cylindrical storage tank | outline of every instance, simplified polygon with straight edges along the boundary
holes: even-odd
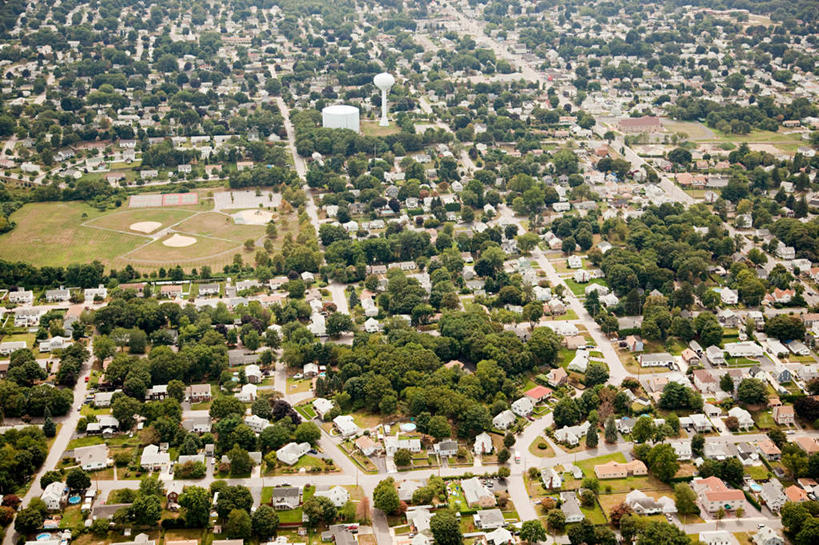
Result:
[[[358,133],[360,129],[359,122],[359,108],[348,105],[332,105],[325,107],[322,111],[322,123],[324,128],[349,129]]]

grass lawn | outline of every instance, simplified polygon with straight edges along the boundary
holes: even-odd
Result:
[[[574,359],[576,351],[564,348],[560,348],[557,356],[557,360],[558,366],[562,367],[565,369],[571,362]]]
[[[295,380],[288,377],[287,382],[287,390],[289,394],[298,393],[309,392],[312,387],[312,380],[310,379]]]
[[[179,222],[192,215],[194,212],[187,210],[167,207],[165,208],[145,208],[125,209],[105,215],[87,222],[89,226],[122,231],[126,231],[145,236],[145,233],[131,229],[131,225],[140,222],[154,222],[162,224],[157,230]]]
[[[740,545],[753,545],[751,538],[749,533],[745,532],[734,532],[733,534]]]
[[[538,457],[542,457],[546,458],[555,456],[555,452],[549,443],[545,439],[541,438],[537,438],[529,445],[528,449],[530,453]],[[537,446],[542,443],[542,444],[546,445],[546,448],[542,449]]]
[[[756,425],[760,430],[778,429],[779,426],[776,424],[770,412],[765,411],[761,411],[753,414],[753,418]]]
[[[576,320],[579,319],[575,311],[571,309],[567,309],[567,312],[561,315],[548,315],[543,317],[543,319],[551,321]]]
[[[602,525],[607,523],[606,515],[597,501],[593,506],[588,508],[581,505],[581,510],[586,518],[594,525]]]
[[[84,519],[80,505],[75,506],[69,506],[63,511],[62,518],[60,522],[60,528],[74,528],[80,526]]]
[[[575,465],[582,470],[586,477],[594,476],[594,466],[611,461],[613,461],[625,463],[627,461],[624,454],[621,452],[617,452],[581,461],[576,462]],[[601,486],[605,483],[601,480]]]
[[[356,412],[352,414],[355,423],[362,429],[367,429],[372,428],[376,426],[381,423],[381,418],[379,415],[371,414],[363,412]]]
[[[598,284],[603,286],[607,286],[607,285],[604,279],[592,279],[587,283],[580,284],[574,281],[573,278],[568,278],[563,280],[569,288],[576,296],[581,297],[585,295],[585,290],[589,285],[594,284]]]
[[[100,436],[88,436],[76,438],[71,440],[67,446],[67,450],[69,450],[80,447],[90,446],[102,444],[106,441]]]
[[[319,468],[321,472],[334,471],[335,467],[326,463],[322,459],[309,455],[303,455],[297,463],[291,466],[279,466],[271,471],[266,471],[264,475],[285,475],[299,472],[299,470],[303,468],[308,472],[312,472],[313,468]]]
[[[753,479],[758,481],[761,480],[765,480],[769,478],[770,473],[766,466],[762,465],[756,466],[745,466],[743,471]]]
[[[398,133],[400,130],[397,126],[393,125],[386,127],[380,127],[378,121],[362,120],[360,123],[360,127],[362,134],[366,136],[381,137]]]
[[[111,414],[111,408],[103,408],[97,409],[89,405],[83,405],[81,409],[81,415],[86,417],[91,416],[95,416],[106,415]]]
[[[295,407],[297,411],[308,420],[316,418],[317,414],[310,403],[305,404]]]
[[[15,229],[0,236],[0,258],[12,261],[23,261],[36,266],[65,266],[71,263],[91,263],[94,259],[109,265],[116,257],[127,253],[146,241],[144,236],[131,235],[97,229],[80,225],[84,221],[100,217],[106,214],[84,203],[78,202],[28,203],[12,214],[10,220],[16,223]]]

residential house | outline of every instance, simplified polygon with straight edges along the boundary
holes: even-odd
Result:
[[[720,299],[723,305],[736,305],[738,302],[738,293],[735,291],[727,287],[723,287],[720,292]]]
[[[360,431],[359,427],[355,423],[353,417],[349,415],[340,415],[333,419],[333,422],[336,428],[343,438],[351,437],[358,434]]]
[[[692,459],[692,450],[690,441],[686,440],[681,440],[677,441],[673,441],[669,442],[672,447],[677,455],[678,460],[683,461],[687,461]]]
[[[431,535],[431,527],[430,522],[433,514],[426,508],[415,508],[413,509],[407,510],[406,514],[407,522],[415,534],[427,535]]]
[[[718,530],[714,531],[705,531],[699,533],[699,542],[703,545],[733,545],[734,541],[733,536],[729,532],[722,530]]]
[[[314,496],[328,498],[336,508],[341,508],[345,506],[350,499],[350,494],[346,488],[338,485],[332,486],[325,485],[321,486],[317,486]]]
[[[274,488],[271,500],[272,507],[277,510],[290,510],[298,508],[301,503],[301,490],[299,487],[287,486],[283,486]]]
[[[779,460],[781,456],[781,452],[779,448],[768,438],[757,440],[756,444],[757,448],[762,456],[769,461],[775,461]]]
[[[235,397],[244,403],[248,403],[252,402],[256,399],[257,393],[257,388],[255,384],[247,383],[249,384],[244,384],[238,393],[236,393]]]
[[[563,480],[560,474],[553,468],[544,468],[541,472],[541,477],[545,490],[560,490],[563,485]]]
[[[92,471],[104,469],[109,465],[110,461],[108,454],[108,447],[104,444],[82,447],[78,447],[73,450],[73,457],[79,466],[86,471]]]
[[[533,403],[539,403],[547,399],[552,394],[552,390],[544,386],[538,385],[525,392],[525,396],[530,399],[531,399]]]
[[[503,527],[506,523],[503,514],[500,509],[493,509],[479,510],[473,517],[475,527],[481,530],[492,530]]]
[[[580,425],[574,426],[566,426],[554,431],[554,438],[559,442],[571,446],[575,446],[579,444],[581,438],[583,438],[586,434],[590,425],[588,420]]]
[[[819,452],[819,443],[815,438],[807,436],[800,436],[793,439],[792,438],[792,442],[798,446],[810,456],[815,453]]]
[[[554,388],[557,388],[568,382],[568,375],[565,369],[559,367],[549,371],[547,374],[547,383]]]
[[[791,485],[784,490],[785,494],[787,498],[787,501],[795,503],[802,503],[810,499],[806,490],[799,486],[795,485]]]
[[[638,476],[647,475],[648,471],[646,466],[641,460],[634,460],[630,462],[623,463],[612,461],[594,466],[594,472],[598,479],[614,479],[625,478],[631,476]]]
[[[496,499],[493,493],[484,485],[480,479],[476,477],[461,480],[461,486],[468,506],[473,507],[478,506],[484,508],[494,507],[496,504]]]
[[[694,351],[690,347],[683,350],[681,356],[682,360],[689,366],[696,366],[700,364],[701,357]]]
[[[641,367],[665,367],[672,368],[675,363],[675,358],[670,353],[664,352],[663,353],[641,354],[638,358]]]
[[[581,511],[579,503],[575,494],[572,490],[567,492],[561,492],[560,496],[561,502],[561,510],[564,514],[566,523],[571,524],[580,522],[585,518],[582,511]]]
[[[484,454],[490,454],[493,450],[493,445],[491,437],[488,433],[484,432],[476,436],[475,441],[473,448],[473,451],[476,456]]]
[[[199,403],[211,401],[212,397],[210,384],[194,384],[187,387],[185,391],[185,400],[191,403]]]
[[[728,416],[736,418],[739,424],[739,430],[748,430],[754,426],[754,422],[752,417],[750,413],[746,410],[740,407],[735,406],[728,411]]]
[[[705,369],[695,369],[692,374],[693,376],[693,384],[702,394],[715,394],[718,390],[719,384],[718,382],[711,372]]]
[[[60,302],[65,302],[70,300],[70,290],[69,290],[61,286],[59,289],[52,289],[46,290],[45,295],[47,302],[51,303]]]
[[[630,352],[642,352],[644,348],[643,340],[638,336],[632,335],[626,336],[625,342],[627,347]]]
[[[146,446],[143,450],[140,461],[140,467],[149,471],[165,471],[170,465],[170,456],[168,452],[160,449],[157,445],[152,444]]]
[[[494,417],[492,421],[493,427],[499,430],[504,431],[508,429],[514,424],[516,420],[516,416],[512,411],[507,409],[503,411]]]
[[[784,545],[784,539],[768,526],[764,525],[750,538],[754,545]]]
[[[263,376],[259,366],[255,364],[250,364],[245,367],[245,375],[248,383],[253,384],[258,384],[262,382]]]
[[[371,456],[374,454],[379,453],[382,449],[380,444],[368,436],[364,436],[358,437],[355,441],[356,445],[362,453],[366,456]]]
[[[434,451],[441,457],[446,457],[457,456],[458,451],[459,449],[457,441],[450,439],[446,439],[439,442],[434,445]]]
[[[759,497],[772,512],[778,513],[788,500],[781,482],[777,479],[773,478],[767,482],[762,484]]]
[[[262,432],[265,429],[270,426],[270,422],[268,419],[260,417],[254,414],[250,414],[244,418],[244,423],[254,432],[258,434]]]
[[[676,506],[674,500],[666,496],[655,499],[647,495],[639,489],[635,489],[628,493],[624,501],[625,504],[631,508],[634,513],[643,516],[649,516],[659,514],[671,514],[676,512]]]
[[[326,414],[330,412],[334,407],[334,402],[325,398],[317,398],[312,402],[312,406],[319,418],[323,420]]]
[[[49,484],[43,491],[40,498],[45,504],[49,512],[50,511],[60,511],[64,507],[67,497],[68,490],[64,482],[58,481]]]
[[[698,413],[685,417],[680,417],[680,424],[683,429],[692,430],[699,433],[705,433],[712,430],[713,426],[706,416],[703,414]]]
[[[709,513],[715,513],[721,508],[727,512],[731,512],[735,511],[739,508],[745,508],[745,497],[742,491],[728,488],[721,479],[712,476],[707,478],[697,478],[692,481],[691,485],[698,497],[701,505]]]
[[[731,358],[761,358],[763,355],[763,350],[759,345],[751,341],[746,341],[742,342],[725,343],[725,351]]]
[[[787,405],[780,405],[773,408],[772,415],[775,422],[779,425],[786,425],[790,426],[795,425],[795,414],[793,406]]]
[[[726,362],[723,350],[717,346],[712,345],[706,348],[705,354],[707,359],[710,364],[714,366],[718,366],[725,365]]]
[[[417,453],[421,452],[422,447],[420,439],[416,438],[402,438],[399,436],[388,436],[383,439],[387,456],[393,456],[397,450],[402,449],[408,450],[412,453]]]
[[[534,408],[534,402],[527,395],[518,399],[512,403],[511,408],[512,412],[521,417],[525,417],[529,416],[532,412]]]

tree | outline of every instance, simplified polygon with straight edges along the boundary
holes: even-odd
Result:
[[[153,495],[148,495],[139,493],[128,510],[129,517],[137,526],[155,526],[158,522],[161,516],[162,511],[160,497]]]
[[[41,477],[39,482],[42,489],[44,489],[50,484],[54,482],[61,482],[63,477],[60,471],[55,470],[51,470],[44,473]]]
[[[393,514],[397,512],[400,504],[399,497],[392,478],[388,478],[379,482],[374,490],[373,495],[374,506],[386,514]]]
[[[672,479],[679,469],[679,465],[676,452],[668,442],[654,446],[651,450],[648,457],[648,465],[651,472],[656,477],[663,482],[668,482]]]
[[[797,316],[778,314],[766,322],[765,327],[765,333],[769,336],[785,341],[794,340],[800,340],[804,339],[806,328],[804,322]]]
[[[732,377],[728,373],[724,373],[720,378],[719,384],[722,391],[730,393],[733,393],[734,383]]]
[[[565,514],[559,509],[550,509],[547,514],[547,526],[551,533],[562,533],[565,529],[566,522],[565,519]]]
[[[295,440],[298,442],[307,442],[314,446],[317,443],[321,436],[321,431],[315,423],[311,422],[302,422],[297,427],[294,434]]]
[[[692,437],[691,441],[691,445],[692,453],[698,456],[702,456],[704,451],[705,437],[701,433],[697,433]]]
[[[279,517],[275,510],[268,505],[262,505],[252,514],[252,524],[253,534],[261,539],[267,539],[275,534],[279,525]]]
[[[606,421],[605,428],[605,442],[611,444],[617,443],[617,430],[614,415],[610,415]]]
[[[457,518],[449,511],[442,510],[437,512],[430,520],[430,528],[434,539],[437,545],[462,545],[463,538]]]
[[[51,438],[55,436],[57,430],[56,426],[51,418],[50,415],[45,418],[42,429],[44,434],[47,438]]]
[[[620,523],[624,516],[631,514],[634,511],[624,502],[620,503],[612,508],[609,514],[609,519],[612,524],[615,528],[620,528]]]
[[[451,436],[451,427],[445,416],[439,415],[434,415],[429,421],[427,428],[427,433],[440,441],[440,440]]]
[[[352,319],[349,315],[338,312],[334,312],[327,317],[327,334],[332,337],[337,338],[343,331],[352,331],[354,326]]]
[[[313,496],[303,504],[303,512],[308,518],[308,523],[314,527],[322,523],[329,525],[334,521],[337,515],[337,510],[329,498]]]
[[[248,453],[248,451],[235,444],[233,448],[226,454],[230,460],[230,470],[231,476],[240,476],[249,474],[252,469],[252,461]]]
[[[697,496],[696,494],[687,483],[678,483],[674,488],[675,502],[678,512],[683,515],[693,515],[698,513],[699,509],[697,506]]]
[[[576,545],[594,543],[594,526],[588,519],[584,518],[580,523],[572,526],[568,529],[567,534],[570,541],[571,545]]]
[[[252,522],[250,517],[246,511],[241,509],[233,509],[229,514],[227,522],[225,526],[225,530],[229,538],[234,539],[249,539],[252,535]]]
[[[585,378],[585,383],[586,387],[591,387],[600,384],[605,384],[609,378],[609,372],[605,364],[597,362],[590,362],[587,367]]]
[[[498,453],[497,455],[498,463],[503,464],[507,462],[511,456],[510,451],[506,448],[502,448]]]
[[[768,395],[765,384],[760,380],[753,378],[746,378],[741,381],[737,389],[737,397],[740,402],[750,405],[759,405],[767,402]]]
[[[725,518],[726,514],[725,510],[721,505],[715,514],[715,517],[717,521],[716,526],[718,529],[721,520]]]
[[[654,435],[654,426],[652,420],[649,418],[638,418],[632,429],[632,437],[635,443],[643,443],[649,439]]]
[[[638,538],[637,545],[690,545],[690,541],[687,535],[681,530],[675,526],[664,521],[651,521],[645,525],[639,533]],[[621,533],[622,531],[622,520],[621,522]]]
[[[536,519],[523,522],[520,531],[520,538],[525,542],[530,544],[546,540],[547,536],[545,529],[539,520]]]
[[[112,404],[112,414],[119,422],[121,430],[130,430],[136,424],[135,416],[141,411],[142,403],[135,399],[126,395],[119,395],[118,393]]]
[[[15,530],[21,534],[30,534],[41,528],[42,528],[45,517],[43,511],[35,507],[30,506],[19,511],[15,520]]]
[[[211,499],[207,490],[198,486],[188,486],[179,497],[179,504],[185,509],[185,519],[188,527],[197,528],[205,527],[208,523],[211,503]]]
[[[394,461],[397,467],[408,467],[411,463],[411,458],[412,460],[410,450],[401,448],[403,449],[397,449],[394,455]]]
[[[86,472],[80,468],[73,468],[68,474],[66,480],[66,484],[70,489],[75,491],[84,490],[90,487],[91,483],[90,478]]]
[[[587,448],[596,448],[598,444],[599,440],[599,436],[598,431],[596,425],[590,425],[587,431],[585,438],[585,443]]]

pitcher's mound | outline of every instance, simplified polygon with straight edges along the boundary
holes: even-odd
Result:
[[[260,209],[248,209],[250,210],[245,210],[232,214],[235,224],[254,225],[266,225],[273,218],[273,214],[268,211]]]
[[[194,244],[197,242],[196,238],[177,234],[173,234],[172,236],[167,239],[163,241],[163,244],[169,247],[186,247]]]
[[[129,226],[130,230],[148,234],[152,232],[161,227],[161,222],[146,221],[144,222],[140,222],[134,223]]]

